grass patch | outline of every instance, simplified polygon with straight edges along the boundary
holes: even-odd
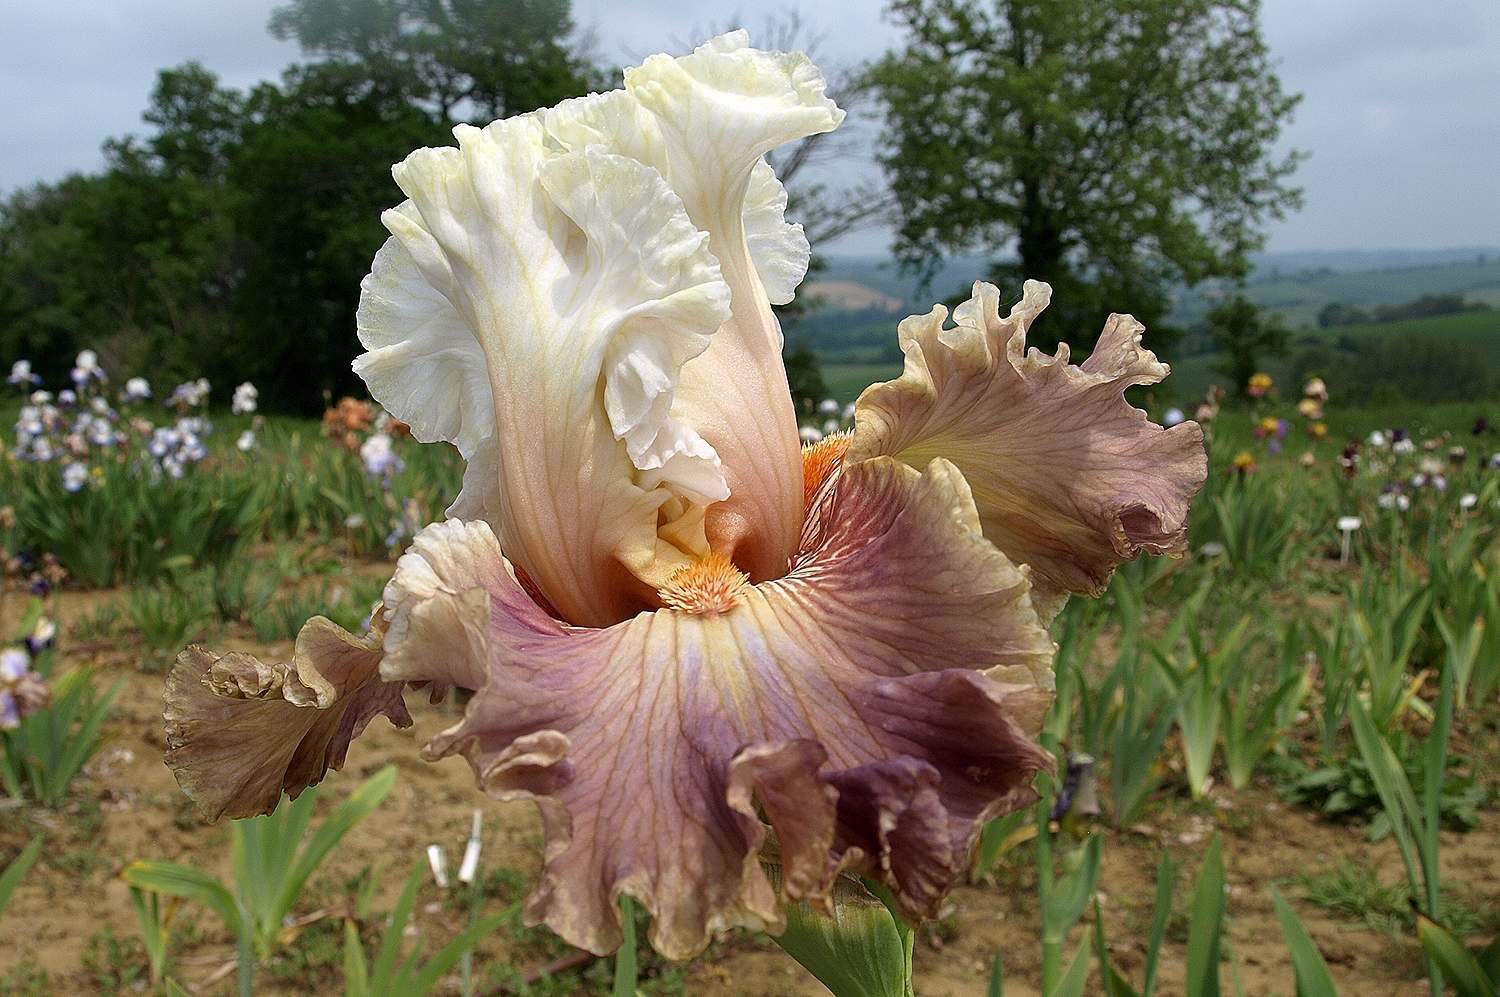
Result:
[[[1341,857],[1336,866],[1316,873],[1297,877],[1297,882],[1305,891],[1305,899],[1318,906],[1364,924],[1394,939],[1403,931],[1414,932],[1414,918],[1409,887],[1405,884],[1387,885],[1381,881],[1378,870],[1373,865],[1358,865],[1346,857]],[[1459,891],[1455,883],[1445,880],[1443,884],[1442,921],[1463,938],[1492,933],[1497,927],[1497,913],[1493,902],[1473,903],[1471,898]]]
[[[1297,882],[1306,891],[1305,898],[1311,903],[1354,920],[1362,921],[1371,928],[1394,938],[1412,921],[1409,889],[1405,884],[1387,885],[1381,882],[1377,868],[1357,864],[1341,856],[1336,866],[1314,874],[1299,876]]]
[[[1327,328],[1304,329],[1294,333],[1288,355],[1281,357],[1265,358],[1260,366],[1280,387],[1284,396],[1295,401],[1300,395],[1300,385],[1290,384],[1292,369],[1300,351],[1313,344],[1334,348],[1344,336],[1356,343],[1367,343],[1374,340],[1396,342],[1413,335],[1475,348],[1487,363],[1491,372],[1500,371],[1500,309],[1484,312],[1469,312],[1418,319]],[[1156,389],[1159,393],[1179,400],[1200,398],[1212,382],[1229,388],[1226,377],[1213,369],[1226,359],[1222,353],[1203,353],[1171,359],[1172,375],[1164,386]],[[1286,393],[1296,391],[1296,397]]]
[[[890,380],[900,376],[902,369],[902,362],[887,363],[821,364],[821,370],[824,381],[833,397],[842,404],[854,401],[865,388],[871,384]]]

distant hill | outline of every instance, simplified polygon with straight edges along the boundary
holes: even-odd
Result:
[[[1259,268],[1246,287],[1248,297],[1281,315],[1299,337],[1334,343],[1341,337],[1396,339],[1409,332],[1461,341],[1480,351],[1492,371],[1500,372],[1500,310],[1402,323],[1318,329],[1317,314],[1329,303],[1338,302],[1373,312],[1376,306],[1402,304],[1429,295],[1456,295],[1500,309],[1500,249],[1460,249],[1441,251],[1396,251],[1265,254],[1256,258]],[[901,273],[893,260],[879,257],[833,257],[799,295],[823,297],[824,304],[786,327],[788,343],[807,342],[818,355],[841,401],[856,394],[872,371],[900,371],[895,326],[907,314],[926,313],[934,303],[964,293],[970,283],[988,272],[987,258],[965,257],[946,262],[926,292],[919,292],[917,279]],[[1170,387],[1186,398],[1199,396],[1213,377],[1211,367],[1220,360],[1199,331],[1178,344]],[[1226,292],[1221,285],[1179,291],[1175,311],[1167,320],[1187,329],[1201,328],[1204,315]],[[1267,363],[1279,381],[1290,372],[1291,358]]]
[[[1247,289],[1248,296],[1263,306],[1281,312],[1291,327],[1315,326],[1317,312],[1331,301],[1363,306],[1403,303],[1425,295],[1459,294],[1500,307],[1500,247],[1464,247],[1444,250],[1353,250],[1264,253],[1251,256],[1256,266]],[[828,256],[825,269],[816,275],[816,283],[853,282],[902,301],[909,312],[925,312],[936,302],[964,293],[973,281],[987,276],[992,257],[976,256],[955,257],[943,263],[925,293],[914,276],[902,274],[893,258],[870,256]],[[1171,323],[1186,327],[1199,323],[1224,290],[1220,284],[1208,284],[1180,291]]]
[[[1317,313],[1332,302],[1365,307],[1400,304],[1428,295],[1459,295],[1470,301],[1482,301],[1500,308],[1500,254],[1484,256],[1484,263],[1477,254],[1465,261],[1376,270],[1337,270],[1327,267],[1314,270],[1258,272],[1246,285],[1246,296],[1267,309],[1281,313],[1287,324],[1294,329],[1317,327]],[[1172,321],[1192,329],[1225,291],[1220,286],[1207,286],[1180,293]]]
[[[821,307],[854,311],[873,309],[888,312],[902,311],[905,301],[864,284],[849,280],[814,280],[805,282],[798,290],[798,299],[821,302]]]
[[[1400,270],[1428,270],[1452,264],[1496,264],[1500,259],[1500,246],[1463,246],[1452,249],[1325,249],[1290,252],[1250,253],[1254,265],[1253,282],[1275,282],[1304,273],[1350,274]],[[917,301],[918,280],[909,274],[901,274],[896,261],[888,256],[824,256],[826,268],[813,276],[814,281],[851,280],[919,307],[925,312],[934,302],[966,290],[971,283],[985,278],[997,256],[981,255],[955,256],[941,265],[924,300]],[[1423,294],[1453,294],[1447,289],[1424,288],[1406,297],[1419,297]],[[1390,303],[1398,298],[1370,298],[1369,303]]]
[[[932,304],[966,291],[975,279],[982,279],[988,274],[990,258],[981,256],[954,257],[942,265],[925,293],[920,292],[920,281],[915,276],[901,273],[894,258],[879,256],[830,256],[825,258],[826,268],[816,274],[812,283],[849,281],[871,288],[902,302],[901,308],[909,312],[927,312]]]
[[[1327,269],[1339,272],[1351,272],[1400,269],[1479,261],[1482,256],[1487,263],[1500,256],[1500,247],[1458,247],[1435,250],[1380,249],[1376,250],[1328,250],[1254,253],[1250,258],[1256,269],[1256,277],[1273,278],[1282,274]]]
[[[1261,366],[1283,390],[1295,396],[1301,389],[1294,376],[1298,358],[1309,348],[1316,346],[1359,349],[1373,340],[1399,344],[1414,336],[1450,346],[1446,363],[1477,363],[1484,366],[1486,377],[1500,371],[1500,309],[1403,321],[1311,330],[1296,334],[1287,357],[1266,359]],[[1173,372],[1167,383],[1174,397],[1180,399],[1200,398],[1211,381],[1229,387],[1224,377],[1212,369],[1223,357],[1215,353],[1177,358],[1171,364]]]

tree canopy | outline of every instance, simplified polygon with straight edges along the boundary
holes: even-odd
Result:
[[[1300,205],[1300,191],[1286,185],[1300,155],[1273,156],[1272,147],[1299,98],[1283,91],[1260,33],[1257,0],[893,0],[890,13],[907,30],[906,48],[888,54],[870,70],[887,113],[882,161],[898,204],[897,254],[905,264],[929,277],[946,255],[983,250],[1003,257],[990,274],[1018,296],[1021,279],[1033,277],[1054,285],[1053,305],[1036,325],[1033,340],[1042,346],[1064,339],[1084,347],[1092,343],[1110,311],[1128,311],[1153,328],[1169,309],[1172,283],[1241,277],[1249,271],[1247,254],[1264,244],[1260,224]]]
[[[196,63],[162,71],[143,117],[152,133],[106,143],[106,172],[23,189],[0,202],[0,356],[29,358],[51,385],[63,380],[79,349],[94,347],[110,370],[162,379],[206,376],[224,392],[243,379],[255,382],[268,409],[321,411],[324,393],[362,390],[349,365],[359,351],[354,320],[361,280],[386,236],[379,213],[402,200],[390,167],[418,146],[450,144],[453,123],[524,112],[587,92],[601,83],[601,74],[564,43],[572,28],[567,0],[298,0],[275,13],[271,30],[297,39],[315,60],[289,69],[279,83],[262,83],[247,93],[223,87],[213,73]]]
[[[357,66],[372,85],[427,108],[443,121],[487,121],[541,108],[606,85],[605,75],[568,46],[566,39],[573,30],[570,0],[294,0],[271,15],[270,32],[281,40],[297,40],[306,53]]]
[[[1268,314],[1238,291],[1229,295],[1206,315],[1210,340],[1227,356],[1215,369],[1229,378],[1237,392],[1246,393],[1251,378],[1258,372],[1258,362],[1267,357],[1286,355],[1291,333],[1282,323],[1279,315]]]

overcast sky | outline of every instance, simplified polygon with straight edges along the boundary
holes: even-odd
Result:
[[[1500,247],[1500,3],[1495,0],[1264,0],[1263,28],[1286,88],[1306,95],[1281,146],[1311,152],[1294,179],[1307,191],[1305,209],[1271,228],[1269,250]],[[264,26],[277,0],[0,0],[0,191],[103,167],[99,144],[107,137],[146,131],[139,117],[159,69],[198,59],[234,87],[273,77],[300,55],[295,46],[271,39]],[[755,29],[767,4],[727,0],[575,0],[574,16],[603,61],[622,65],[657,50],[674,50],[714,29],[742,22]],[[828,63],[857,63],[899,43],[899,33],[882,17],[883,0],[822,0],[800,6],[818,58]],[[845,251],[880,251],[884,234],[870,233],[837,247]]]

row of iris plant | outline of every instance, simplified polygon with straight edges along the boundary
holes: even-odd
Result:
[[[82,353],[74,370],[75,388],[52,393],[38,388],[25,360],[15,363],[10,380],[25,390],[12,442],[0,460],[0,525],[12,576],[49,555],[78,583],[93,589],[163,581],[193,570],[221,571],[238,563],[251,543],[337,543],[343,553],[364,556],[385,550],[397,555],[423,523],[439,518],[458,490],[462,464],[450,448],[418,447],[405,438],[405,426],[365,402],[344,398],[315,430],[289,420],[268,421],[256,414],[256,388],[246,382],[235,389],[228,419],[246,428],[222,435],[208,414],[209,384],[202,380],[181,384],[158,406],[145,380],[132,376],[116,394],[91,350]]]
[[[1055,622],[1057,694],[1044,731],[1044,743],[1067,760],[1064,778],[1048,783],[1039,806],[986,825],[970,876],[978,880],[1023,841],[1036,840],[1038,868],[1056,866],[1055,876],[1040,878],[1045,992],[1069,994],[1090,957],[1106,968],[1099,917],[1064,968],[1064,941],[1095,893],[1105,835],[1090,827],[1100,819],[1121,830],[1142,818],[1147,798],[1165,786],[1205,800],[1244,789],[1257,773],[1272,780],[1289,799],[1367,824],[1372,839],[1395,833],[1407,855],[1424,941],[1456,958],[1439,925],[1444,902],[1435,877],[1439,828],[1471,829],[1488,795],[1472,776],[1473,759],[1449,758],[1447,734],[1454,712],[1492,707],[1500,680],[1500,657],[1483,619],[1500,616],[1500,572],[1496,545],[1500,484],[1483,471],[1430,507],[1382,509],[1376,479],[1358,509],[1372,519],[1348,561],[1315,493],[1327,483],[1290,466],[1250,477],[1227,470],[1205,511],[1190,560],[1136,561],[1118,570],[1103,601],[1073,601]],[[0,711],[8,759],[71,758],[71,763],[22,766],[6,781],[9,791],[55,806],[98,740],[99,723],[111,697],[87,692],[87,672],[58,680],[59,700],[46,707],[54,630],[35,601],[17,645],[4,652]],[[1315,615],[1244,608],[1268,605],[1265,594],[1284,587],[1336,595],[1335,608]],[[1265,555],[1272,567],[1246,571],[1219,537],[1262,529],[1276,529],[1249,546]],[[798,957],[836,979],[839,971],[805,945]],[[1144,992],[1151,991],[1161,938],[1153,933]],[[872,923],[901,941],[900,921],[882,913]],[[13,731],[40,708],[60,712]],[[1110,654],[1097,652],[1099,634],[1109,634]],[[1205,935],[1189,947],[1221,944]],[[1255,514],[1268,506],[1277,514],[1269,521]],[[1289,944],[1299,937],[1288,921]]]

